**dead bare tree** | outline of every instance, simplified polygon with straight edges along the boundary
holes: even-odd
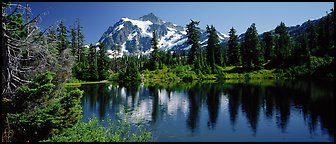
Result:
[[[9,17],[9,16],[20,13],[20,8],[25,10],[28,19],[30,11],[29,7],[23,6],[19,4],[11,4],[2,2],[2,10],[9,7],[15,7],[11,14],[2,13],[2,31],[1,35],[2,43],[2,101],[10,100],[16,89],[23,84],[29,82],[29,80],[35,74],[48,66],[48,45],[41,45],[36,38],[38,34],[39,30],[36,24],[40,19],[40,15],[30,20],[27,19],[25,25],[12,28],[9,27],[9,23],[13,23]],[[28,30],[25,36],[20,36],[14,31],[22,30],[24,29]]]
[[[48,70],[55,72],[56,76],[53,82],[60,91],[57,93],[62,94],[62,86],[71,74],[71,70],[74,60],[70,53],[68,48],[64,48],[65,50],[60,54],[53,52],[57,46],[57,38],[43,35],[46,31],[54,28],[50,27],[43,31],[40,30],[37,24],[41,19],[42,13],[31,19],[30,20],[31,11],[28,5],[24,6],[19,3],[15,4],[1,2],[2,10],[2,29],[1,38],[2,44],[1,48],[2,62],[2,102],[6,105],[12,105],[12,100],[14,100],[17,88],[26,83],[30,82],[29,80],[38,74]],[[15,23],[10,17],[17,14],[21,14],[22,16],[26,16],[25,24],[12,26],[9,25]],[[13,134],[9,126],[5,126],[2,130],[2,141],[10,141],[11,137]],[[8,119],[6,123],[6,113],[8,112],[8,108],[2,106],[2,116],[3,124],[8,124]],[[25,30],[26,32],[24,36],[18,35],[17,31],[21,30]],[[15,8],[7,14],[4,10],[10,8]]]

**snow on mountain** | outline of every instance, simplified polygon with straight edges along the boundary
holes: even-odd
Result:
[[[151,40],[153,36],[153,31],[155,30],[158,37],[158,45],[159,49],[166,51],[177,51],[186,50],[191,47],[187,44],[186,28],[182,26],[179,26],[170,22],[164,21],[157,17],[152,13],[151,13],[136,19],[132,19],[125,17],[121,18],[121,20],[112,26],[108,28],[106,32],[102,36],[99,41],[100,43],[104,43],[108,50],[109,57],[120,57],[125,54],[136,53],[145,54],[149,54],[153,50],[151,47]],[[207,41],[207,34],[205,30],[200,30],[200,38],[201,46],[205,45]],[[228,40],[228,36],[222,33],[218,32],[218,36],[221,42],[224,42]]]
[[[141,36],[145,36],[154,37],[151,35],[153,34],[147,31],[150,26],[150,25],[154,24],[152,22],[148,20],[146,21],[137,20],[133,20],[128,18],[122,18],[123,21],[129,21],[134,25],[141,29]]]

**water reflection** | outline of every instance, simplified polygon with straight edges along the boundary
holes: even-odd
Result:
[[[204,141],[208,138],[201,133],[212,131],[217,134],[228,134],[242,135],[249,132],[241,132],[244,127],[244,121],[251,132],[251,138],[262,141],[263,139],[258,139],[258,133],[273,134],[273,137],[277,137],[277,134],[290,134],[298,137],[302,136],[300,140],[304,139],[316,141],[334,141],[334,110],[333,81],[254,81],[246,83],[200,83],[186,84],[174,87],[167,88],[163,88],[155,86],[146,87],[142,84],[137,84],[130,86],[120,86],[117,84],[107,84],[85,85],[80,87],[86,91],[82,102],[84,111],[84,119],[87,119],[93,112],[101,119],[105,119],[108,115],[113,118],[115,113],[120,113],[124,107],[130,112],[130,120],[134,123],[141,121],[150,125],[155,129],[165,130],[172,129],[180,130],[180,138],[187,131],[191,132],[191,137],[201,137]],[[156,134],[161,138],[168,134],[157,130]],[[179,135],[177,133],[174,138],[162,138],[162,140],[176,140]],[[310,136],[306,136],[299,133],[306,133],[308,128]],[[279,137],[272,140],[283,140],[283,137]],[[225,141],[223,137],[219,137],[218,140]],[[242,141],[242,139],[238,138],[234,141]],[[326,135],[330,138],[319,137]],[[231,125],[231,129],[228,128],[227,125]],[[206,129],[202,126],[205,125]]]

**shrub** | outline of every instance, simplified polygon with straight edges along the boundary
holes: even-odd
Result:
[[[36,77],[29,83],[18,88],[17,98],[15,100],[15,111],[12,113],[8,113],[7,116],[9,120],[9,124],[14,131],[13,141],[38,141],[42,139],[46,139],[50,134],[54,134],[60,132],[60,130],[67,127],[71,127],[73,124],[78,122],[81,118],[82,109],[80,105],[80,100],[82,96],[83,92],[78,89],[74,87],[68,87],[65,89],[57,89],[52,82],[55,76],[55,74],[48,71],[41,74]]]
[[[64,132],[58,135],[55,135],[44,141],[45,142],[145,142],[151,140],[151,132],[147,130],[139,123],[136,127],[136,131],[134,132],[131,131],[131,124],[128,119],[127,113],[124,119],[119,119],[117,124],[114,124],[109,118],[108,122],[108,126],[101,125],[97,118],[92,118],[87,122],[80,122],[70,128],[64,130]],[[120,115],[117,117],[121,118]]]

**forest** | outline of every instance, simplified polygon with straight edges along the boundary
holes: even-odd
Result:
[[[135,134],[129,132],[130,127],[128,121],[120,120],[121,127],[112,126],[106,129],[98,124],[97,119],[93,119],[87,123],[81,122],[82,114],[82,108],[79,101],[83,96],[83,92],[76,87],[67,86],[68,83],[74,83],[108,81],[115,81],[128,87],[142,82],[146,85],[164,85],[168,83],[191,82],[191,81],[237,79],[245,80],[250,79],[315,79],[319,78],[334,79],[335,52],[334,45],[334,13],[333,8],[319,21],[317,25],[308,20],[308,27],[301,34],[290,36],[287,30],[287,26],[282,22],[272,31],[262,33],[260,38],[255,23],[248,27],[241,42],[233,26],[229,31],[229,40],[225,46],[220,45],[215,27],[211,25],[206,27],[208,35],[208,42],[206,47],[201,47],[199,41],[199,21],[192,20],[186,25],[188,42],[191,48],[182,52],[166,51],[160,50],[158,46],[158,37],[154,30],[151,43],[153,51],[148,55],[136,55],[132,54],[117,58],[109,58],[106,53],[106,47],[102,44],[85,46],[83,31],[79,18],[70,27],[66,27],[63,21],[56,25],[41,29],[38,25],[42,16],[30,17],[31,10],[28,5],[6,2],[2,2],[2,8],[2,142],[21,141],[27,142],[44,141],[149,141],[151,136],[150,132],[139,127],[139,132]],[[93,135],[87,134],[89,130]]]

